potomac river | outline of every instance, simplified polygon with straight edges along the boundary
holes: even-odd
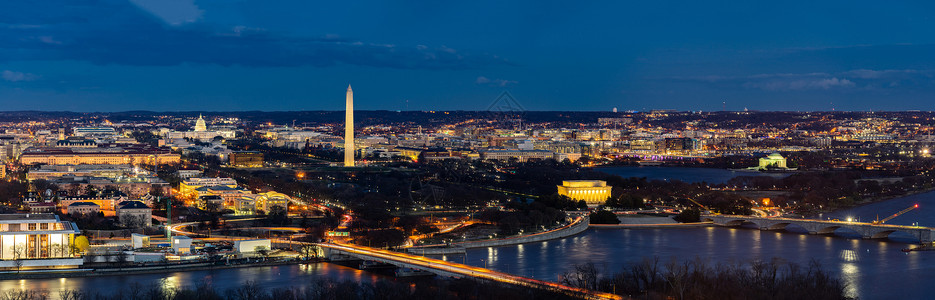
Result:
[[[545,280],[556,280],[558,275],[571,270],[575,264],[595,262],[607,273],[618,272],[626,265],[639,262],[645,258],[659,257],[662,263],[672,259],[683,260],[699,258],[711,263],[748,262],[756,259],[767,260],[775,258],[804,265],[815,259],[843,280],[850,295],[866,299],[924,299],[935,292],[935,285],[928,276],[935,273],[935,252],[919,252],[905,253],[899,250],[911,246],[912,236],[896,236],[891,240],[862,240],[841,232],[836,236],[823,236],[742,228],[700,227],[694,228],[636,229],[591,229],[572,237],[536,243],[492,248],[469,249],[465,255],[444,256],[445,259]],[[387,277],[327,263],[297,265],[105,277],[10,280],[0,281],[0,290],[21,289],[83,289],[105,291],[127,288],[132,283],[178,286],[195,286],[204,279],[220,290],[237,287],[243,282],[251,280],[267,287],[301,286],[318,278],[347,279],[367,282]],[[868,221],[877,215],[886,216],[918,203],[919,209],[892,220],[892,224],[910,224],[918,222],[921,226],[935,226],[935,191],[890,200],[824,215],[821,217],[844,219],[848,217]]]

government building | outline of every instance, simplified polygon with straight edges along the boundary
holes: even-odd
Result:
[[[170,140],[177,139],[186,139],[186,138],[203,141],[210,141],[216,137],[220,137],[224,139],[234,139],[236,136],[236,132],[232,130],[208,130],[206,123],[201,114],[196,121],[193,131],[168,131],[164,132],[165,138]]]
[[[596,180],[570,180],[564,181],[562,185],[557,186],[558,194],[568,197],[575,200],[583,200],[590,206],[603,205],[611,195],[612,186],[607,186],[606,181]]]
[[[126,145],[104,144],[97,147],[89,148],[39,147],[27,148],[20,157],[21,163],[25,165],[41,164],[50,165],[80,165],[84,164],[105,165],[116,165],[127,164],[131,165],[148,164],[179,164],[181,155],[173,153],[168,149],[151,147],[147,145]]]

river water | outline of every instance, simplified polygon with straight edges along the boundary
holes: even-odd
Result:
[[[559,274],[572,270],[574,265],[590,262],[596,263],[607,273],[618,272],[626,265],[640,262],[645,258],[659,257],[662,262],[700,258],[713,264],[778,259],[803,265],[815,260],[844,280],[849,295],[867,299],[925,299],[935,293],[935,281],[927,276],[935,273],[935,252],[920,252],[904,253],[899,250],[908,247],[913,237],[906,235],[894,235],[893,240],[865,240],[848,236],[845,231],[836,236],[823,236],[798,233],[741,228],[701,227],[697,228],[636,229],[592,229],[573,237],[537,243],[491,248],[469,249],[466,255],[443,257],[450,260],[544,280],[556,280]],[[178,286],[195,286],[204,279],[220,290],[235,288],[245,281],[255,281],[266,287],[283,287],[300,286],[320,278],[369,282],[386,277],[332,264],[314,264],[123,276],[55,279],[11,280],[0,281],[0,291],[12,289],[43,289],[54,291],[61,289],[80,289],[104,291],[126,288],[132,283]],[[935,227],[935,191],[886,201],[823,215],[827,218],[872,220],[878,213],[882,218],[918,203],[920,208],[894,219],[888,223],[909,225],[917,222],[922,226]],[[716,182],[717,176],[693,173],[685,170],[689,177],[669,177],[694,182],[690,177],[703,178],[699,181]],[[628,167],[630,171],[651,168],[665,172],[674,172],[681,168]],[[715,170],[719,172],[738,173],[724,170]]]
[[[148,288],[154,285],[170,288],[193,288],[204,282],[221,292],[240,287],[244,282],[253,281],[266,289],[297,287],[322,279],[349,280],[360,282],[373,282],[386,276],[329,263],[312,263],[305,264],[259,267],[177,272],[152,274],[42,279],[7,280],[0,281],[0,291],[19,290],[48,290],[53,299],[57,298],[59,290],[80,290],[108,295],[122,289],[126,290],[137,284],[144,288]]]

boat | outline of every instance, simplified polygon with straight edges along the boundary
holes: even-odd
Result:
[[[434,276],[435,274],[431,272],[423,270],[408,268],[400,268],[396,270],[395,269],[394,275],[397,277],[403,277],[424,276]]]
[[[363,270],[382,269],[386,269],[395,267],[395,266],[391,264],[387,264],[375,261],[365,260],[367,261],[362,261],[359,265],[359,269]]]

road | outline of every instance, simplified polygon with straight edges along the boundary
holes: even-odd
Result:
[[[418,266],[425,269],[434,269],[462,275],[468,277],[480,278],[505,283],[560,292],[572,296],[588,299],[623,299],[622,296],[572,287],[552,282],[518,276],[483,268],[461,264],[430,258],[391,251],[344,243],[318,243],[319,247],[332,249],[385,260],[389,260]]]

